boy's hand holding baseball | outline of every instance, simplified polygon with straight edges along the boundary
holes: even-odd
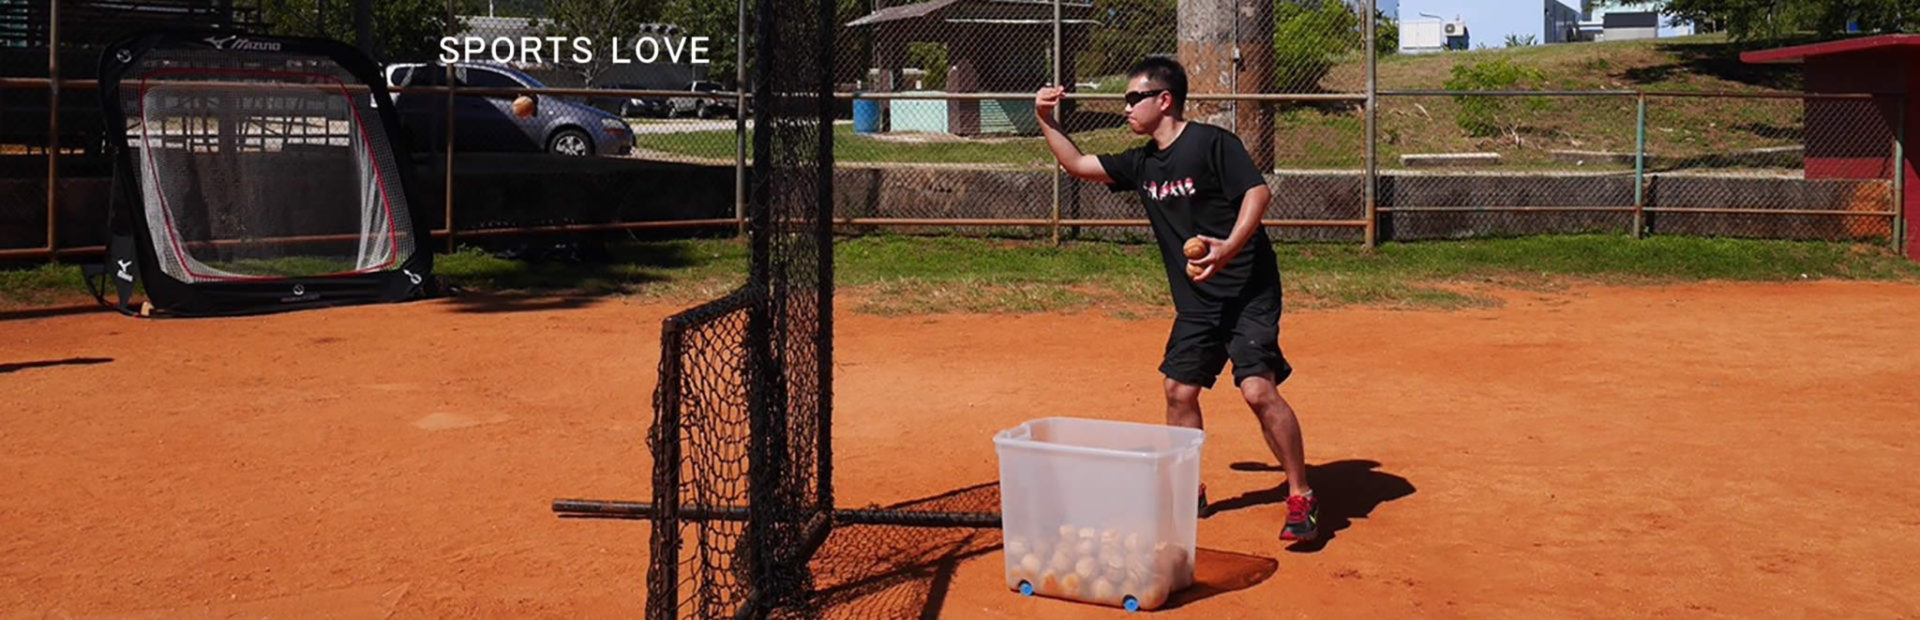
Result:
[[[1036,116],[1044,121],[1051,120],[1053,112],[1061,100],[1065,91],[1063,86],[1048,86],[1040,89],[1036,94],[1035,105]]]

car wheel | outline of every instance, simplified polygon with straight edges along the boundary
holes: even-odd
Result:
[[[548,149],[551,153],[570,156],[585,156],[591,154],[591,143],[585,133],[576,129],[566,129],[557,133],[551,140]]]

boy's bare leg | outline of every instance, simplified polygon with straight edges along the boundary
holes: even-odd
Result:
[[[1167,377],[1164,384],[1167,407],[1166,422],[1169,426],[1174,426],[1198,429],[1203,429],[1203,420],[1199,402],[1199,397],[1201,390],[1199,386],[1180,382]],[[1206,502],[1206,486],[1203,481],[1199,486],[1199,512],[1203,517],[1207,511]]]
[[[1240,387],[1247,403],[1259,420],[1267,444],[1281,464],[1287,476],[1290,496],[1304,495],[1311,491],[1306,472],[1302,431],[1295,412],[1279,392],[1271,373],[1248,377],[1242,381]]]
[[[1166,423],[1171,426],[1177,426],[1197,429],[1201,429],[1203,423],[1199,400],[1201,390],[1200,386],[1183,383],[1170,378],[1164,380],[1167,409]]]

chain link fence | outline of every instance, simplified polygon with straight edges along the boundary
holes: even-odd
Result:
[[[1891,239],[1895,212],[1894,119],[1901,105],[1896,98],[1794,96],[1773,98],[1650,97],[1646,137],[1649,166],[1646,232],[1653,234],[1702,235],[1753,238],[1839,241],[1885,241]]]
[[[1270,175],[1269,233],[1277,239],[1355,242],[1594,232],[1892,242],[1903,188],[1894,175],[1897,99],[1803,95],[1796,79],[1731,62],[1711,40],[1612,43],[1604,55],[1582,43],[1421,52],[1411,34],[1431,20],[1376,11],[1370,25],[1364,3],[1347,0],[1039,0],[840,0],[835,58],[835,191],[840,231],[978,235],[1060,240],[1145,240],[1151,235],[1136,199],[1062,174],[1040,136],[1032,95],[1051,83],[1070,90],[1057,119],[1085,153],[1113,153],[1144,142],[1124,125],[1125,69],[1151,54],[1178,58],[1190,71],[1188,117],[1232,130]],[[738,233],[751,177],[751,60],[741,60],[743,14],[739,0],[72,0],[0,0],[0,253],[27,258],[97,250],[105,184],[92,75],[99,45],[127,30],[173,24],[335,39],[361,44],[379,63],[395,97],[420,182],[423,223],[450,247],[499,239],[524,246],[572,243],[587,236]],[[59,158],[49,156],[50,77],[58,75]],[[523,98],[536,104],[532,119],[513,113]]]
[[[1512,92],[1491,94],[1434,93],[1430,96],[1412,95],[1383,99],[1379,113],[1380,206],[1383,237],[1402,240],[1564,233],[1623,232],[1630,229],[1634,202],[1636,97],[1630,96],[1555,96]]]

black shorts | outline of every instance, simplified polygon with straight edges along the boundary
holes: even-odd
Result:
[[[1173,324],[1160,370],[1169,379],[1210,389],[1230,358],[1233,363],[1234,386],[1239,386],[1245,378],[1271,372],[1277,385],[1284,382],[1293,371],[1279,348],[1279,323],[1282,305],[1280,292],[1274,288],[1226,302],[1179,310]]]

